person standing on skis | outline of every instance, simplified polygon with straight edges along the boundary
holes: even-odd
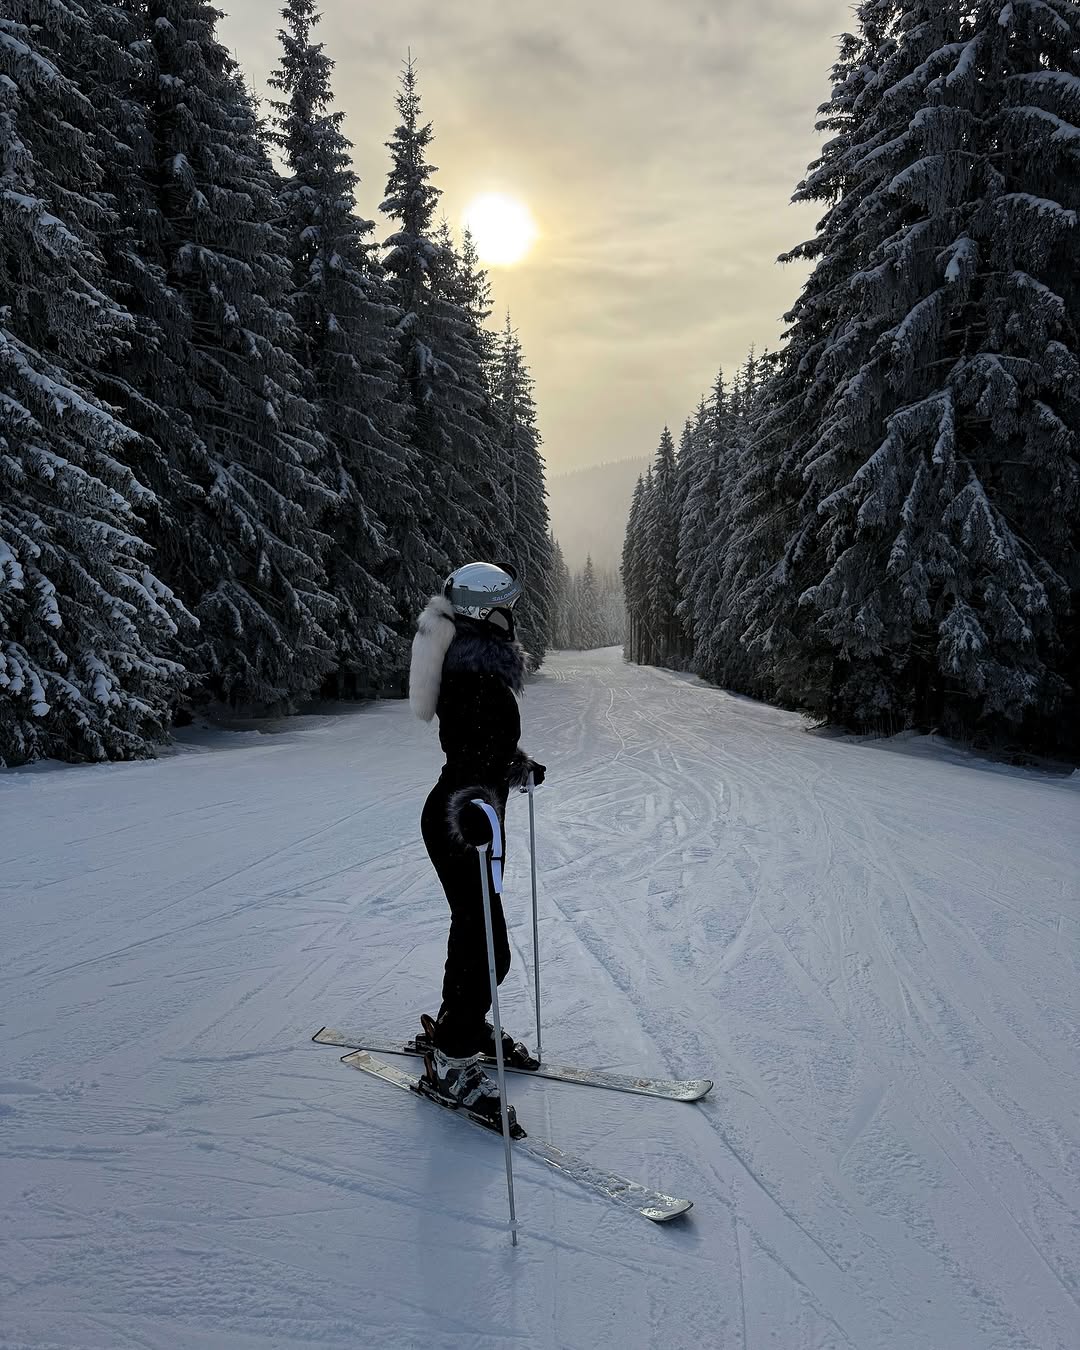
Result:
[[[478,797],[494,807],[502,824],[509,791],[544,781],[545,768],[521,751],[519,698],[523,690],[527,655],[515,638],[513,611],[523,589],[512,567],[474,561],[456,569],[422,613],[412,647],[409,697],[414,713],[426,722],[437,715],[445,765],[422,810],[421,825],[424,842],[450,905],[451,919],[439,1017],[422,1016],[426,1090],[451,1105],[462,1106],[500,1126],[499,1088],[480,1066],[479,1057],[495,1055],[494,1029],[486,1019],[491,1003],[482,891],[475,837],[469,831],[469,804]],[[501,899],[490,884],[497,981],[501,984],[510,966],[511,957]],[[540,1065],[523,1044],[503,1033],[504,1062],[519,1068],[534,1069]]]

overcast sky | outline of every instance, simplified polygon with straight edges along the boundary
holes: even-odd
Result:
[[[846,0],[398,0],[325,0],[319,34],[336,63],[335,88],[361,179],[359,209],[373,218],[383,195],[398,73],[408,48],[417,60],[425,117],[435,123],[432,153],[445,212],[456,230],[467,202],[481,191],[504,191],[529,203],[543,235],[524,264],[491,270],[497,313],[510,309],[535,377],[546,458],[551,472],[651,452],[666,421],[678,426],[722,365],[737,366],[750,344],[774,345],[804,272],[775,262],[777,254],[812,233],[816,212],[789,204],[790,194],[816,150],[815,109],[826,98],[836,35],[851,24]],[[278,0],[219,0],[229,13],[220,32],[260,91],[277,60]]]

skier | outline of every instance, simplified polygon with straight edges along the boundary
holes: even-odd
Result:
[[[424,722],[438,715],[440,741],[447,761],[422,810],[421,827],[425,844],[452,911],[439,1018],[422,1017],[426,1091],[452,1105],[464,1107],[500,1127],[499,1089],[479,1064],[480,1055],[495,1055],[494,1029],[486,1019],[491,1003],[481,880],[476,846],[490,837],[471,802],[478,797],[493,805],[502,823],[509,790],[525,787],[530,772],[536,785],[543,781],[546,769],[519,748],[520,722],[518,699],[523,689],[527,655],[515,638],[513,609],[523,590],[512,567],[474,561],[455,570],[421,615],[413,642],[410,675],[410,704]],[[492,883],[490,888],[497,980],[501,984],[511,960],[501,900]],[[540,1065],[522,1043],[503,1033],[505,1063],[534,1070]]]

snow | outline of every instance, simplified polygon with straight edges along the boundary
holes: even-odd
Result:
[[[418,809],[439,765],[435,736],[400,704],[366,706],[228,733],[193,730],[160,762],[0,773],[3,1061],[0,1065],[0,1293],[4,1347],[256,1350],[273,1347],[725,1347],[882,1350],[1075,1350],[1080,1319],[1080,846],[1078,778],[1007,768],[914,736],[877,743],[809,732],[801,719],[667,672],[627,666],[609,652],[556,654],[525,694],[523,744],[550,767],[537,799],[546,1052],[554,1059],[624,1071],[715,1077],[715,1092],[698,1107],[515,1078],[513,1098],[527,1129],[578,1156],[696,1201],[689,1218],[658,1229],[521,1158],[516,1179],[521,1245],[509,1245],[500,1143],[339,1064],[337,1052],[308,1042],[323,1022],[404,1034],[437,999],[447,913],[418,836]],[[507,893],[515,960],[503,997],[504,1015],[526,1037],[532,1024],[526,808],[510,806]]]
[[[1051,87],[1074,97],[1080,96],[1080,76],[1062,70],[1044,70],[1031,72],[1022,72],[1009,77],[1010,83],[1021,82],[1043,88]]]
[[[945,274],[946,283],[954,284],[962,279],[966,270],[973,268],[978,258],[978,244],[968,236],[962,236],[946,251],[951,255]]]
[[[1064,142],[1072,148],[1080,147],[1080,129],[1049,110],[1030,105],[1009,109],[1010,116],[1014,118],[1021,117],[1043,122],[1045,127],[1053,129],[1048,139],[1052,142]]]
[[[967,43],[955,66],[946,79],[946,85],[950,86],[961,81],[969,76],[975,70],[980,51],[985,41],[985,36],[982,32]]]
[[[1003,194],[998,200],[1003,203],[1023,205],[1041,215],[1047,215],[1060,218],[1062,222],[1071,227],[1077,223],[1077,214],[1074,210],[1065,208],[1057,201],[1022,192],[1009,192]]]

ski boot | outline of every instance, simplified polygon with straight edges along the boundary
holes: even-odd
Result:
[[[502,1038],[504,1065],[509,1068],[532,1072],[540,1067],[540,1061],[532,1055],[523,1042],[516,1041],[505,1031]],[[421,1014],[422,1033],[412,1043],[422,1054],[434,1046],[436,1022],[429,1014]],[[490,1023],[485,1023],[485,1037],[479,1051],[490,1064],[496,1062],[494,1029]]]
[[[508,1068],[531,1072],[540,1068],[540,1062],[529,1050],[523,1042],[514,1040],[510,1034],[504,1031],[502,1035],[502,1049],[504,1065]],[[485,1023],[485,1041],[480,1051],[489,1061],[496,1061],[495,1029],[490,1023]]]
[[[424,1056],[425,1072],[417,1085],[417,1090],[450,1109],[463,1110],[476,1122],[498,1133],[502,1132],[501,1101],[497,1084],[490,1079],[481,1066],[477,1055],[458,1058],[448,1056],[433,1046]],[[518,1124],[514,1107],[508,1104],[507,1111],[510,1137],[517,1139],[525,1137],[525,1130]]]

